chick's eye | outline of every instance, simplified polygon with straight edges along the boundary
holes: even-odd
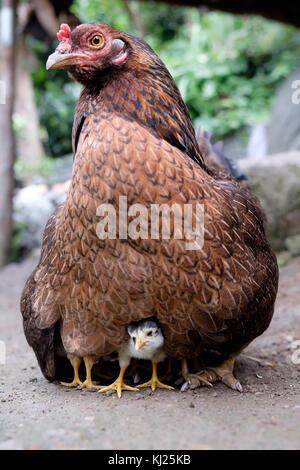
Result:
[[[152,336],[153,334],[152,330],[151,332],[150,330],[147,334],[147,336]]]
[[[98,34],[94,36],[90,39],[90,45],[93,47],[98,48],[102,47],[103,43],[104,43],[104,39],[102,35]]]

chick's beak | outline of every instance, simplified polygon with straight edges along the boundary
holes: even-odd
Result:
[[[62,53],[58,51],[55,51],[54,53],[49,56],[46,64],[46,68],[47,70],[52,69],[63,69],[78,64],[78,60],[83,59],[87,59],[88,57],[86,55],[77,53]]]
[[[143,341],[143,340],[138,334],[136,337],[135,346],[135,350],[138,350],[145,346],[147,343],[147,341]]]

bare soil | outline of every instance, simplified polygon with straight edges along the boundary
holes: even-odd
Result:
[[[0,272],[0,341],[4,341],[7,349],[6,364],[0,366],[0,449],[186,449],[300,449],[300,366],[292,362],[292,342],[300,338],[300,258],[295,258],[281,269],[279,290],[274,318],[268,331],[252,343],[238,359],[235,373],[244,388],[244,393],[234,392],[219,382],[212,388],[202,388],[187,392],[158,390],[153,393],[147,389],[136,392],[124,392],[120,400],[115,394],[109,395],[78,389],[68,389],[56,384],[48,383],[42,376],[33,353],[27,344],[23,332],[19,304],[20,293],[29,274],[37,262],[34,256],[19,264],[11,264]],[[250,359],[247,355],[259,358],[260,363]]]

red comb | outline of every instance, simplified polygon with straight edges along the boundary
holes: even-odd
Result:
[[[68,24],[61,24],[59,32],[57,34],[58,39],[61,41],[65,39],[69,39],[71,36],[71,30]]]

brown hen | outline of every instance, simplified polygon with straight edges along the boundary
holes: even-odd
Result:
[[[272,317],[278,282],[277,262],[264,232],[264,215],[258,201],[249,190],[238,182],[223,168],[207,168],[196,139],[190,116],[177,87],[165,66],[145,42],[104,24],[83,24],[71,32],[67,25],[63,25],[58,35],[61,44],[48,60],[47,68],[63,68],[84,87],[77,104],[73,130],[74,163],[72,180],[65,204],[50,218],[45,230],[41,258],[37,267],[25,286],[21,302],[26,338],[35,351],[44,375],[51,380],[64,378],[67,373],[66,355],[71,361],[75,371],[72,386],[81,383],[77,372],[82,357],[85,361],[87,376],[84,386],[92,386],[91,367],[99,358],[118,350],[128,341],[127,326],[133,321],[156,316],[160,322],[165,339],[165,350],[170,357],[183,360],[183,375],[192,386],[218,379],[237,389],[241,387],[232,374],[234,359],[240,351],[267,328]],[[204,208],[204,245],[199,249],[187,250],[185,240],[173,238],[143,239],[121,238],[118,229],[115,239],[100,240],[97,234],[97,208],[104,203],[113,205],[119,216],[119,196],[126,196],[128,205],[139,203],[148,208],[153,204],[177,204],[183,209],[185,204],[202,204]],[[204,365],[217,366],[209,373],[189,374],[186,360],[198,356]],[[174,219],[171,231],[174,236]]]

